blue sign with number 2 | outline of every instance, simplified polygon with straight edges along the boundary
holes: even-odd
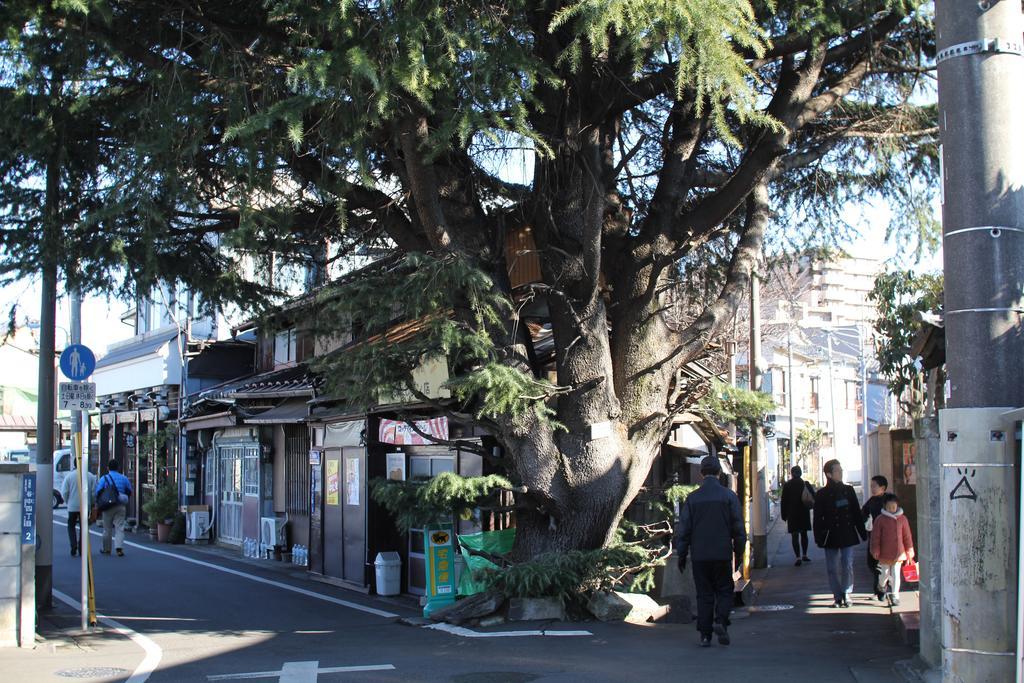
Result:
[[[36,473],[29,473],[24,476],[22,490],[22,544],[29,545],[35,544],[35,528],[36,506],[37,499],[36,494]]]

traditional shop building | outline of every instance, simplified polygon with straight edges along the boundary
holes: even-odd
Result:
[[[98,360],[93,378],[97,385],[98,418],[93,418],[101,463],[117,459],[123,472],[132,481],[134,494],[129,502],[128,518],[135,523],[143,522],[142,503],[161,483],[183,481],[187,474],[176,434],[181,396],[232,377],[250,373],[253,366],[253,342],[238,338],[220,342],[216,339],[223,326],[213,317],[190,319],[191,305],[185,300],[178,306],[172,302],[170,306],[157,307],[149,300],[142,301],[124,317],[124,321],[134,327],[135,334],[126,340],[112,344]]]

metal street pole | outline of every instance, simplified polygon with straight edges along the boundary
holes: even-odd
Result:
[[[837,433],[834,382],[833,346],[832,341],[832,329],[827,330],[828,372],[828,380],[830,403],[833,459],[838,454],[837,442]]]
[[[788,377],[788,388],[787,396],[789,427],[790,436],[789,443],[789,467],[791,468],[796,465],[795,449],[796,437],[796,429],[794,419],[794,384],[793,361],[792,336],[792,322],[787,328]]]
[[[91,491],[88,482],[89,454],[89,444],[84,412],[76,409],[72,414],[72,431],[77,437],[77,472],[79,479],[80,515],[80,533],[79,553],[81,561],[81,630],[86,631],[89,626],[88,603],[90,538],[88,518]],[[70,336],[72,344],[81,344],[81,293],[75,288],[71,293],[70,302]]]
[[[753,475],[751,525],[751,549],[753,565],[756,569],[767,567],[767,543],[766,534],[767,522],[765,468],[765,447],[763,431],[759,421],[754,421],[751,426],[751,437],[750,444],[751,466],[750,470]],[[763,365],[761,344],[760,293],[760,280],[758,274],[752,270],[751,274],[750,319],[750,340],[748,357],[750,374],[750,386],[752,391],[761,391],[763,385],[762,371]]]
[[[861,478],[862,498],[866,501],[869,491],[867,444],[867,438],[869,422],[868,417],[868,409],[869,405],[868,396],[867,371],[867,363],[865,347],[865,334],[862,323],[858,323],[857,329],[860,348],[860,373],[861,395],[861,430],[860,439],[861,461]]]
[[[1015,676],[1015,648],[1017,585],[1007,578],[1017,576],[1017,497],[1013,429],[1003,414],[1024,404],[1024,134],[1019,122],[1024,106],[1024,19],[1020,1],[982,0],[978,2],[936,0],[938,90],[943,188],[944,309],[947,369],[946,408],[939,413],[940,461],[942,674],[945,680],[1010,681]]]

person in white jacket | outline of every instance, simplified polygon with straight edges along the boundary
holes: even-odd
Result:
[[[74,556],[78,554],[80,546],[77,527],[81,525],[81,533],[87,533],[88,522],[81,519],[81,499],[79,474],[77,469],[72,469],[65,478],[61,485],[60,494],[66,502],[68,511],[68,534],[71,555]],[[94,492],[97,480],[95,475],[86,471],[87,482],[86,489],[90,493],[89,504],[91,509],[95,504],[95,497]]]

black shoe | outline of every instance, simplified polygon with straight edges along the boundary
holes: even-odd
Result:
[[[805,555],[805,556],[802,557],[802,561],[805,562],[811,562],[811,558],[810,558]]]
[[[105,554],[109,555],[111,551],[109,550],[105,550],[101,549],[99,552],[101,553],[99,554]]]
[[[119,548],[116,551],[117,556],[121,557],[124,556],[124,552],[123,549]]]
[[[711,646],[711,634],[702,634],[700,638],[700,647],[706,648]]]
[[[802,565],[802,563],[801,559],[796,559],[795,564],[795,566],[799,566],[798,567]]]
[[[842,606],[842,601],[840,600],[834,600],[832,604],[831,603],[830,608],[838,608]]]
[[[840,607],[844,608],[848,608],[851,607],[851,602],[847,599],[843,599],[840,604]]]
[[[70,552],[70,554],[72,557],[77,556],[78,552],[76,549],[72,549]]]
[[[722,625],[714,625],[714,631],[717,635],[719,644],[724,645],[729,645],[731,641],[726,627]]]
[[[886,600],[886,594],[880,591],[875,594],[878,601],[883,602]]]

